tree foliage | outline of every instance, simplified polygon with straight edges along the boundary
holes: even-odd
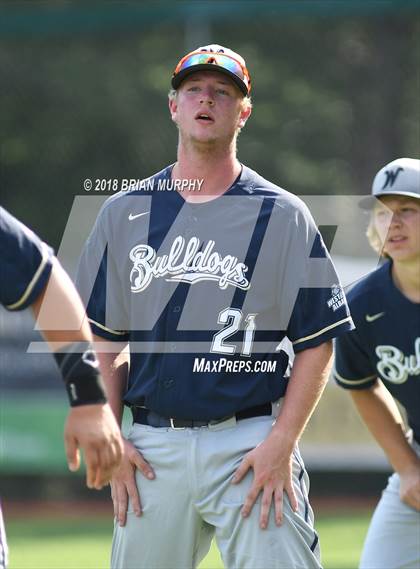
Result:
[[[269,179],[297,194],[344,194],[369,193],[372,177],[380,167],[392,159],[403,156],[419,156],[420,125],[419,108],[419,47],[420,29],[418,13],[388,13],[359,17],[321,15],[281,17],[266,10],[256,18],[214,18],[208,21],[196,20],[193,35],[189,24],[166,17],[143,26],[110,29],[105,32],[73,33],[69,22],[68,32],[4,38],[0,55],[0,71],[3,86],[0,95],[2,133],[1,154],[1,202],[54,245],[58,246],[74,196],[83,193],[84,178],[142,178],[150,175],[176,159],[177,134],[167,109],[167,95],[171,73],[179,58],[188,50],[193,39],[201,45],[214,42],[229,46],[245,56],[252,76],[254,112],[239,140],[239,158]]]

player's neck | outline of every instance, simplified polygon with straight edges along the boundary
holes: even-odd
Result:
[[[218,197],[227,191],[239,175],[241,170],[241,166],[236,156],[236,141],[228,148],[220,149],[214,148],[210,149],[200,148],[180,144],[178,150],[178,159],[173,169],[172,174],[172,179],[203,180],[199,191],[189,192],[183,192],[182,196],[186,201],[198,203],[209,201]]]
[[[416,303],[420,303],[420,262],[418,259],[417,261],[404,263],[400,262],[394,262],[392,268],[392,274],[393,280],[398,289],[410,300]]]

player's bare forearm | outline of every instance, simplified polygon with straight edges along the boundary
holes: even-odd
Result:
[[[405,434],[405,429],[403,420],[396,404],[392,397],[379,379],[375,385],[368,389],[351,391],[352,398],[361,416],[372,434],[383,449],[396,472],[402,474],[413,467],[420,468],[420,462],[416,454],[407,441]]]
[[[353,391],[351,393],[354,402],[359,412],[370,431],[383,449],[396,472],[400,475],[400,497],[403,502],[417,510],[420,510],[420,460],[406,439],[404,424],[396,403],[380,380],[369,389]]]
[[[64,436],[67,461],[71,470],[77,470],[80,465],[80,448],[84,453],[86,468],[86,483],[89,488],[101,489],[108,482],[120,463],[123,450],[123,445],[120,430],[105,398],[102,387],[98,381],[96,372],[84,376],[84,381],[90,381],[90,399],[85,400],[72,396],[70,409],[66,422]],[[31,306],[38,326],[53,352],[69,347],[68,355],[72,354],[70,347],[79,342],[90,344],[92,340],[92,335],[83,304],[70,278],[57,259],[54,259],[51,273],[46,285]],[[73,388],[77,393],[76,383],[79,379],[77,373],[69,378],[60,366],[65,383],[72,382]],[[72,356],[79,367],[82,360],[76,352]],[[79,369],[75,364],[70,369]]]
[[[127,382],[129,363],[129,354],[124,343],[113,342],[94,335],[95,346],[100,364],[101,370],[107,393],[108,398],[110,405],[119,425],[121,425],[123,410],[123,396]]]
[[[57,259],[54,259],[51,274],[47,284],[31,306],[38,327],[49,344],[52,351],[56,351],[65,345],[76,342],[92,342],[91,330],[85,315],[85,310],[81,300],[70,278]],[[63,326],[59,329],[58,317]]]
[[[302,351],[296,355],[289,383],[280,414],[269,436],[275,437],[282,441],[282,446],[292,452],[317,404],[321,396],[327,382],[331,367],[332,359],[332,342],[325,342],[319,346]]]

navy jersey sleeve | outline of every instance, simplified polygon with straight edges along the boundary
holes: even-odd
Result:
[[[289,243],[287,264],[288,268],[287,286],[292,291],[293,307],[287,330],[287,336],[291,340],[295,354],[305,349],[315,347],[353,328],[353,324],[344,292],[332,261],[308,208],[303,204],[293,213],[291,228],[292,237]]]
[[[0,302],[9,310],[13,311],[25,309],[35,301],[48,281],[52,267],[53,251],[29,229],[0,206]]]
[[[337,338],[335,342],[335,364],[333,374],[336,381],[341,387],[348,389],[365,389],[374,385],[377,379],[377,374],[370,361],[367,353],[363,348],[363,344],[357,328],[356,329]]]
[[[128,327],[122,294],[123,288],[119,280],[115,262],[110,253],[111,225],[106,202],[99,214],[93,229],[85,245],[79,262],[76,280],[76,284],[82,299],[87,307],[88,317],[93,333],[108,340],[115,341],[128,341]]]

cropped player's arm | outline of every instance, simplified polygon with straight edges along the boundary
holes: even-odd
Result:
[[[420,460],[407,441],[404,431],[404,423],[397,406],[391,395],[379,379],[370,389],[352,390],[351,396],[362,418],[372,434],[385,452],[391,464],[400,477],[400,499],[416,510],[420,510]]]
[[[136,516],[140,516],[142,512],[141,501],[136,483],[135,472],[137,468],[149,480],[154,478],[154,471],[132,443],[124,439],[124,455],[120,466],[111,480],[111,489],[115,516],[121,526],[125,526],[129,497]],[[121,424],[123,412],[123,396],[126,387],[129,364],[129,357],[125,344],[105,340],[98,336],[94,336],[95,344],[98,348],[98,355],[111,407],[119,424]],[[101,349],[101,343],[107,350]]]
[[[74,471],[80,467],[80,457],[79,448],[83,450],[87,469],[86,482],[88,487],[99,489],[108,483],[113,472],[120,462],[123,448],[121,434],[108,403],[99,403],[71,407],[66,422],[64,436],[67,459],[70,469]],[[77,342],[92,342],[92,336],[89,326],[84,316],[84,307],[72,282],[67,274],[58,261],[54,258],[51,274],[48,282],[32,305],[32,310],[44,337],[54,351]],[[67,329],[59,330],[50,330],[50,323],[57,323],[57,313]]]
[[[297,502],[292,483],[292,453],[321,395],[327,381],[331,366],[332,342],[328,341],[316,347],[303,350],[296,355],[287,390],[279,416],[270,433],[263,443],[247,454],[234,476],[234,482],[240,481],[251,467],[255,473],[253,483],[245,501],[242,511],[244,517],[248,516],[258,496],[262,492],[262,500],[259,526],[263,529],[267,527],[270,508],[274,500],[275,518],[278,525],[282,524],[283,506],[283,492],[286,492],[293,509],[297,510]]]

